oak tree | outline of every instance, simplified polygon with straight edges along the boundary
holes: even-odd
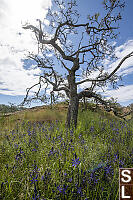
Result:
[[[99,95],[95,92],[97,87],[105,87],[106,83],[110,83],[114,86],[119,77],[116,73],[127,58],[133,56],[133,52],[124,57],[115,68],[109,73],[104,69],[104,65],[103,63],[104,59],[115,59],[113,44],[110,42],[116,39],[118,32],[118,23],[121,18],[121,11],[124,7],[125,4],[123,0],[104,0],[103,2],[104,12],[95,14],[92,16],[88,15],[85,22],[78,13],[78,7],[75,0],[71,0],[67,1],[63,0],[52,0],[52,8],[48,10],[48,13],[46,18],[49,22],[49,26],[45,25],[41,20],[38,20],[38,26],[27,24],[22,27],[25,29],[29,29],[34,32],[38,43],[38,55],[30,54],[27,58],[34,60],[38,67],[42,69],[42,72],[39,76],[39,82],[27,89],[27,93],[24,102],[34,99],[39,99],[44,101],[48,98],[50,94],[55,96],[62,93],[64,91],[66,96],[69,100],[68,110],[66,123],[69,128],[72,125],[76,127],[77,125],[77,120],[79,104],[79,100],[86,97],[89,98],[93,98],[105,105],[108,106],[108,103]],[[34,97],[29,98],[29,92],[34,86],[38,86],[38,91],[36,92]],[[41,88],[45,85],[45,89],[42,95]]]

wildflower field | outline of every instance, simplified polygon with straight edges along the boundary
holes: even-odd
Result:
[[[5,200],[64,200],[117,200],[119,196],[118,176],[120,167],[129,168],[133,167],[133,126],[131,123],[114,119],[109,119],[106,117],[90,111],[79,113],[78,125],[77,130],[67,130],[65,127],[65,123],[57,121],[49,123],[40,121],[34,122],[26,120],[21,121],[14,126],[11,130],[3,127],[2,126],[3,121],[1,121],[0,140],[0,199]]]

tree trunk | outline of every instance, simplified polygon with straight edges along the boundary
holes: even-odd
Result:
[[[77,124],[78,112],[79,104],[79,100],[77,92],[77,86],[75,82],[75,71],[71,71],[69,75],[68,76],[68,80],[70,92],[69,97],[69,103],[67,117],[66,124],[69,129],[71,126],[76,128]]]
[[[79,105],[79,100],[77,95],[71,98],[69,103],[67,115],[67,119],[66,124],[68,128],[72,127],[76,128],[77,126],[78,111]]]

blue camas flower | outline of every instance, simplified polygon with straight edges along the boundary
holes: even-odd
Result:
[[[33,177],[32,176],[31,184],[35,183],[35,182],[39,180],[37,180],[38,176],[37,174],[35,178]]]
[[[72,160],[72,166],[76,166],[75,167],[80,164],[79,158],[76,158]]]

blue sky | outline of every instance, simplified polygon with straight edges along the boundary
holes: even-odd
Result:
[[[34,66],[28,64],[29,68],[26,68],[24,60],[26,57],[28,51],[37,52],[37,44],[33,34],[29,31],[22,30],[22,24],[29,22],[32,24],[36,25],[37,22],[36,19],[44,19],[46,15],[48,6],[50,8],[52,4],[51,0],[14,0],[0,0],[0,28],[2,31],[0,35],[0,104],[8,104],[8,102],[14,103],[18,104],[22,102],[25,94],[26,88],[30,86],[38,81],[38,77],[35,75],[41,73],[40,69],[34,68]],[[120,34],[115,42],[116,42],[116,53],[119,59],[119,60],[125,55],[129,53],[129,51],[133,50],[133,22],[132,24],[133,14],[132,10],[133,8],[133,0],[126,0],[126,6],[122,14],[123,18],[120,23]],[[119,72],[124,80],[119,84],[124,84],[124,87],[120,87],[119,90],[107,90],[105,93],[106,96],[112,96],[118,99],[118,102],[123,105],[127,105],[133,102],[133,58],[126,61]],[[88,14],[95,14],[95,12],[103,12],[101,4],[102,0],[77,0],[78,5],[81,16],[81,19],[83,22]],[[115,67],[117,63],[113,63],[111,68]],[[46,19],[44,24],[49,25],[49,23]]]

